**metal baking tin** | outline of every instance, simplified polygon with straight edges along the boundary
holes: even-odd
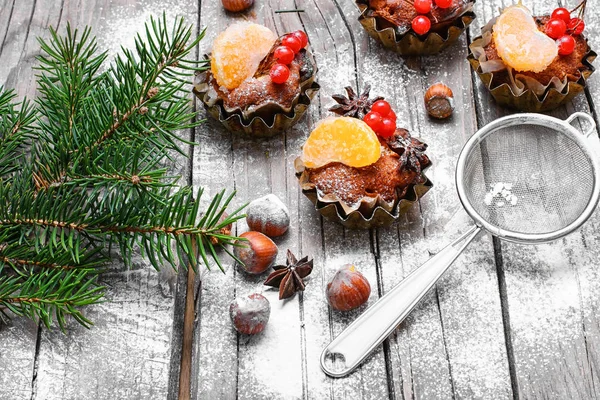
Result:
[[[307,51],[306,58],[310,61],[313,72],[308,79],[300,83],[300,92],[293,101],[291,107],[286,109],[275,103],[267,103],[252,110],[233,109],[228,111],[223,105],[223,100],[215,96],[210,95],[211,88],[208,82],[211,73],[210,70],[195,74],[193,92],[202,102],[208,113],[223,124],[229,131],[253,137],[272,137],[291,127],[303,116],[320,87],[315,81],[317,66],[311,53]],[[210,60],[210,55],[205,55],[205,60]]]
[[[305,168],[299,156],[295,161],[296,176],[299,180],[303,194],[314,204],[317,211],[326,218],[332,221],[337,222],[350,229],[368,229],[388,226],[394,223],[413,206],[413,204],[433,187],[433,183],[429,179],[423,172],[421,175],[425,182],[410,186],[403,198],[396,201],[392,204],[388,204],[375,198],[369,197],[365,197],[361,202],[359,207],[349,212],[344,211],[348,208],[339,199],[325,199],[318,193],[314,185],[307,183],[307,175],[305,172]]]
[[[469,7],[465,8],[464,12],[453,20],[448,22],[446,27],[444,27],[442,33],[436,32],[431,32],[425,35],[417,35],[411,30],[405,33],[399,33],[395,27],[378,28],[384,26],[382,18],[369,15],[369,0],[357,0],[355,1],[361,12],[359,17],[359,21],[370,36],[374,39],[381,42],[384,46],[402,55],[429,55],[438,53],[455,43],[461,35],[476,17],[475,13],[471,11],[474,0]]]
[[[589,77],[595,70],[592,64],[597,55],[594,51],[590,50],[584,57],[582,61],[585,69],[581,70],[581,77],[575,82],[570,82],[560,91],[553,87],[549,87],[541,98],[528,88],[519,95],[516,95],[508,83],[503,83],[499,85],[495,85],[493,72],[483,73],[480,67],[480,62],[474,55],[471,50],[467,58],[473,68],[481,80],[499,105],[527,112],[545,112],[553,110],[560,106],[570,102],[574,97],[585,89],[586,82]],[[473,44],[482,39],[482,35],[473,40]]]

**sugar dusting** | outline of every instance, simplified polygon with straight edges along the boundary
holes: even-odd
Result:
[[[273,193],[251,201],[246,210],[248,224],[255,230],[269,235],[269,230],[275,230],[284,232],[288,229],[290,222],[289,210],[285,204]]]
[[[155,21],[162,17],[163,11],[168,25],[178,18],[182,17],[186,17],[186,23],[190,23],[190,10],[184,6],[182,2],[174,0],[161,1],[145,2],[142,8],[139,4],[131,4],[119,6],[112,8],[110,12],[109,17],[102,21],[104,26],[102,30],[94,31],[97,36],[100,49],[107,51],[109,61],[121,51],[121,47],[128,49],[135,49],[135,37],[139,33],[143,40],[145,37],[145,25],[150,23],[150,17],[154,18]]]
[[[489,264],[489,259],[474,255],[471,249],[459,263],[467,267],[455,267],[443,283],[442,299],[447,316],[446,336],[453,351],[452,360],[458,373],[454,378],[460,383],[459,387],[471,387],[472,393],[457,393],[463,397],[486,398],[506,379],[505,371],[498,374],[497,364],[482,356],[490,353],[489,345],[500,351],[503,344],[499,339],[498,315],[485,310],[486,305],[498,306],[479,288],[493,286],[496,282],[489,282],[490,275],[477,268],[482,260]],[[240,368],[250,371],[242,376],[254,375],[257,385],[250,393],[262,392],[266,397],[297,398],[302,394],[297,385],[272,376],[297,378],[298,367],[301,363],[297,337],[297,298],[287,303],[278,301],[275,291],[266,290],[265,294],[273,306],[272,321],[261,337],[251,338],[240,346],[265,347],[260,351],[254,352],[240,363]],[[531,300],[522,304],[511,303],[511,316],[516,326],[521,326],[516,334],[517,343],[535,346],[538,336],[545,340],[567,340],[575,335],[575,330],[560,328],[565,321],[576,322],[573,311],[576,307],[571,291],[575,289],[572,280],[568,280],[567,291],[551,297],[554,315],[548,316],[548,299],[536,291],[536,276],[534,272],[525,282],[513,281],[514,288],[526,290],[525,298]],[[409,329],[401,331],[402,338],[410,338],[410,348],[398,351],[411,362],[416,378],[417,397],[427,398],[449,393],[449,381],[437,387],[429,384],[435,380],[433,364],[444,362],[444,354],[435,353],[440,349],[431,342],[444,339],[435,310],[435,300],[430,297],[411,316]],[[455,145],[445,130],[436,137],[424,129],[424,134],[433,136],[430,141],[436,164],[429,172],[436,184],[436,189],[426,198],[434,200],[428,209],[435,212],[425,217],[435,221],[447,221],[459,207],[443,198],[452,196],[452,161],[445,161]],[[337,265],[358,260],[369,265],[370,279],[376,279],[368,246],[368,237],[360,235],[360,241],[341,239],[342,233],[328,224],[331,234],[328,238],[328,260],[328,271]],[[113,42],[110,47],[113,53],[120,51],[118,46],[134,33],[142,30],[150,14],[158,15],[163,11],[157,7],[156,11],[136,10],[137,18],[131,10],[121,11],[127,18],[109,21],[108,34],[100,41]],[[320,80],[329,81],[332,92],[341,92],[354,72],[350,63],[336,63],[324,54],[317,54],[321,62]],[[398,85],[403,85],[406,74],[398,74],[399,66],[395,63],[378,64],[377,60],[366,59],[364,71],[378,71],[372,74],[365,74],[365,80],[378,87],[371,93],[386,94],[391,90],[379,78],[381,71],[389,71]],[[322,301],[318,287],[309,287],[304,300],[317,300],[304,309],[314,323],[326,323],[327,308]],[[318,371],[309,382],[315,393],[329,393],[329,384]],[[444,237],[422,242],[414,248],[424,253],[439,246],[450,235],[446,233]],[[187,13],[177,2],[167,1],[160,4],[166,9],[168,18]],[[367,373],[380,366],[380,359],[371,360],[361,375],[366,380],[376,381],[376,376]],[[339,380],[335,390],[353,395],[353,391],[360,392],[356,380],[350,380],[349,389],[340,389],[348,380]],[[357,315],[346,316],[334,315],[336,333]],[[532,259],[548,260],[557,255],[541,247]],[[548,287],[559,289],[566,272],[562,271]],[[226,339],[231,339],[227,323],[219,327]],[[388,95],[401,106],[404,96]],[[222,287],[215,286],[213,296],[221,295]],[[464,303],[482,303],[463,309]],[[212,310],[209,315],[220,315],[222,310]],[[478,246],[485,246],[489,255],[489,240]],[[260,283],[252,281],[249,287],[258,288]],[[476,332],[466,338],[462,332]],[[327,100],[330,93],[325,92],[321,97]],[[472,376],[478,377],[471,382],[464,382]],[[324,339],[315,337],[308,339],[316,341]],[[446,151],[446,141],[451,147]],[[398,268],[396,264],[386,269]],[[132,40],[125,47],[134,45]],[[316,365],[316,359],[308,361]]]
[[[496,207],[503,207],[506,205],[510,205],[515,206],[518,202],[518,197],[512,193],[513,183],[508,183],[498,182],[490,184],[490,190],[486,194],[484,198],[484,203],[489,206],[493,205]]]

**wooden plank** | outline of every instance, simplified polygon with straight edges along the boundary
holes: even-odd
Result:
[[[225,275],[217,267],[208,272],[201,272],[198,281],[196,304],[197,313],[192,370],[192,398],[203,399],[223,399],[236,398],[237,386],[237,335],[231,324],[228,311],[230,302],[235,298],[234,267],[230,259],[226,263]],[[221,126],[219,122],[208,118],[207,122],[195,130],[195,141],[200,144],[194,148],[193,167],[193,186],[205,188],[208,199],[221,188],[236,189],[233,172],[232,137]],[[202,1],[200,7],[200,18],[199,25],[201,29],[207,28],[205,37],[200,44],[199,51],[200,57],[209,52],[213,41],[220,31],[217,27],[224,28],[223,17],[218,12],[223,12],[220,2]],[[198,116],[204,118],[206,114],[201,103],[197,100]],[[235,202],[240,205],[243,200],[237,196]]]
[[[165,398],[170,390],[169,383],[174,368],[178,374],[179,354],[171,347],[172,335],[176,334],[178,327],[173,327],[173,315],[175,311],[176,279],[171,269],[158,273],[140,256],[135,256],[131,270],[124,270],[121,263],[115,261],[102,279],[109,288],[106,303],[88,308],[85,313],[97,324],[90,330],[85,330],[72,321],[66,335],[57,330],[43,330],[38,342],[39,350],[34,374],[31,362],[22,361],[17,376],[29,377],[25,383],[13,380],[27,390],[27,398],[61,399],[90,398],[104,399],[123,398]],[[165,8],[169,18],[178,15],[187,15],[196,3],[189,1],[185,7],[181,2],[168,4],[156,1],[142,6],[133,2],[69,2],[62,4],[50,1],[16,2],[12,22],[5,41],[7,53],[0,68],[8,86],[16,85],[20,94],[33,95],[35,88],[33,77],[34,56],[40,51],[35,36],[48,37],[48,25],[63,27],[67,20],[80,29],[86,24],[92,24],[100,46],[109,48],[114,55],[121,38],[141,28],[151,13],[158,17]],[[186,161],[180,157],[178,163],[170,168],[172,174],[186,175]],[[25,339],[35,339],[35,334],[25,334],[20,338],[26,350]],[[31,22],[20,20],[31,14]],[[35,351],[34,341],[28,346]],[[15,353],[15,359],[20,356],[23,351]],[[28,326],[24,321],[19,321],[19,325]],[[13,26],[21,31],[11,32]]]
[[[199,323],[197,337],[196,388],[193,392],[199,398],[270,398],[285,395],[293,397],[297,393],[302,393],[301,351],[298,345],[300,341],[300,324],[298,316],[298,297],[288,302],[278,301],[276,291],[267,289],[261,284],[267,276],[249,277],[229,262],[226,276],[217,271],[206,274],[202,282],[199,303],[201,319]],[[202,144],[200,151],[194,161],[194,184],[206,187],[212,192],[221,187],[235,188],[238,193],[235,203],[242,204],[272,191],[287,203],[285,139],[281,136],[267,141],[234,137],[212,121],[198,130],[198,136]],[[266,330],[260,336],[253,338],[236,335],[227,313],[233,297],[253,292],[263,293],[271,303],[271,318]],[[234,15],[226,14],[218,2],[203,2],[201,10],[202,24],[209,25],[208,36],[201,46],[201,54],[208,52],[215,36],[235,19]],[[286,27],[277,26],[268,6],[256,4],[249,18],[278,31]],[[280,250],[278,262],[283,264],[287,247],[297,254],[297,235],[293,227],[285,236],[276,240]],[[242,220],[237,227],[239,233],[248,229]],[[294,205],[288,203],[292,213],[292,226],[294,225]],[[215,170],[228,172],[215,174]],[[286,355],[273,358],[273,354]]]
[[[596,313],[592,305],[598,296],[589,282],[596,274],[592,259],[597,259],[598,250],[590,246],[585,233],[597,226],[597,217],[594,217],[586,228],[554,243],[534,246],[529,246],[501,243],[501,279],[506,287],[503,297],[503,310],[510,325],[508,341],[512,350],[509,354],[513,369],[514,387],[518,388],[518,396],[524,398],[563,398],[584,399],[597,398],[597,371],[589,344],[597,342]],[[496,107],[487,92],[478,84],[480,91],[476,93],[480,122],[484,124],[509,112]],[[575,102],[552,113],[555,117],[564,118],[575,110],[589,110],[584,97],[580,96]],[[496,14],[501,2],[478,4],[479,24],[484,23]],[[553,7],[544,1],[526,3],[537,14],[550,13]],[[588,329],[596,333],[590,336]]]
[[[328,310],[324,294],[327,283],[338,269],[345,264],[355,264],[370,282],[372,287],[370,302],[372,304],[379,295],[377,288],[377,266],[371,243],[371,234],[367,231],[351,231],[334,222],[323,220],[323,240],[324,250],[320,284],[321,288],[305,294],[305,298],[321,310],[315,315],[311,315],[307,305],[306,317],[314,318],[311,324],[306,324],[307,340],[307,366],[308,376],[313,378],[320,387],[313,386],[309,377],[310,398],[323,398],[329,389],[331,398],[350,398],[354,399],[377,398],[385,398],[389,397],[385,358],[383,352],[380,348],[360,367],[351,375],[338,379],[324,377],[317,360],[323,348],[360,314],[362,308],[345,313]],[[346,20],[347,16],[342,13],[336,1],[296,1],[297,8],[316,11],[302,14],[301,18],[311,40],[311,45],[319,66],[318,80],[322,88],[319,94],[320,111],[313,107],[311,114],[315,121],[333,114],[326,110],[333,104],[331,95],[344,92],[344,86],[351,86],[357,89],[355,55],[352,36],[356,33],[350,30]],[[328,320],[323,319],[327,312]]]
[[[384,291],[389,289],[403,277],[429,258],[429,251],[436,251],[459,232],[467,228],[466,219],[456,196],[453,177],[455,162],[462,145],[473,132],[475,123],[472,113],[471,75],[463,60],[467,53],[465,40],[438,56],[406,59],[388,51],[368,37],[358,22],[356,7],[345,5],[346,18],[353,27],[360,77],[371,84],[373,94],[384,94],[392,104],[402,124],[430,145],[428,152],[435,164],[427,173],[434,182],[436,187],[420,202],[421,216],[417,207],[396,227],[379,231],[377,235],[378,254]],[[503,345],[502,324],[498,298],[483,295],[477,296],[472,289],[473,281],[485,288],[482,293],[497,290],[491,246],[489,242],[479,250],[468,250],[438,286],[438,292],[431,293],[395,334],[391,342],[391,350],[394,392],[405,397],[449,397],[454,396],[503,398],[510,395],[506,357]],[[423,95],[428,85],[442,80],[455,90],[457,111],[452,119],[442,122],[436,122],[427,117],[423,105]],[[479,357],[468,357],[469,351],[475,345],[479,351]],[[489,347],[489,341],[497,344]],[[487,368],[479,368],[483,362]]]
[[[31,26],[35,24],[32,17],[33,8],[31,3],[16,2],[7,0],[3,0],[0,4],[0,23],[3,28],[0,34],[0,86],[15,89],[19,97],[26,96],[33,97],[35,90],[34,75],[30,68],[31,60],[25,54],[24,49],[31,42],[28,33]],[[10,320],[7,325],[0,322],[0,370],[7,372],[0,375],[0,398],[23,399],[30,399],[32,395],[35,372],[36,343],[39,334],[37,323],[21,318]],[[50,7],[47,11],[49,15],[56,15],[55,7]]]

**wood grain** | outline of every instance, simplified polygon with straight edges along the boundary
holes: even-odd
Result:
[[[15,336],[15,328],[20,325],[22,333],[7,346],[2,345],[2,366],[19,374],[1,374],[8,378],[0,391],[0,398],[18,398],[63,399],[166,398],[170,387],[170,373],[175,363],[179,378],[179,353],[172,350],[171,343],[177,343],[178,328],[173,326],[177,278],[169,268],[158,273],[139,255],[134,258],[132,269],[126,270],[117,259],[101,280],[108,286],[107,303],[88,308],[85,313],[97,324],[90,330],[83,329],[73,321],[69,324],[66,335],[57,330],[43,330],[37,335],[33,324],[20,320],[8,329],[0,329],[0,335]],[[117,50],[118,41],[132,29],[141,28],[152,10],[158,15],[165,6],[164,2],[146,2],[145,7],[132,1],[107,2],[101,1],[41,1],[17,2],[1,9],[1,19],[6,21],[5,13],[11,13],[7,31],[3,39],[0,81],[8,87],[15,87],[20,95],[35,96],[34,66],[39,47],[35,37],[49,38],[48,26],[52,25],[62,31],[67,21],[77,28],[92,24],[100,46],[109,49],[113,55]],[[179,156],[178,162],[168,168],[173,175],[187,175],[187,163]],[[188,2],[187,9],[180,2],[168,11],[169,17],[194,9],[195,2]],[[4,364],[4,356],[12,362],[21,361],[18,367]],[[9,351],[20,342],[21,349]]]
[[[180,159],[171,169],[197,188],[204,187],[206,200],[222,188],[237,191],[235,206],[273,192],[289,206],[291,218],[290,232],[276,240],[280,250],[277,263],[284,263],[286,249],[314,258],[315,267],[304,292],[285,302],[277,300],[277,292],[261,285],[266,276],[249,277],[225,257],[225,274],[212,264],[210,271],[200,270],[194,282],[165,270],[157,275],[143,258],[136,257],[133,269],[125,272],[117,261],[103,280],[109,285],[109,302],[86,310],[96,324],[89,332],[73,324],[66,334],[38,329],[34,323],[19,318],[0,328],[0,370],[15,372],[0,375],[0,398],[80,399],[89,398],[295,399],[572,398],[599,398],[600,326],[597,309],[600,302],[600,277],[597,267],[600,218],[596,213],[580,231],[556,243],[534,246],[507,244],[482,234],[399,328],[356,372],[343,379],[330,379],[319,368],[320,351],[364,309],[344,314],[330,311],[323,292],[334,271],[345,263],[353,263],[368,277],[373,289],[369,305],[471,224],[456,195],[453,173],[462,144],[481,126],[512,111],[499,108],[465,61],[469,41],[479,34],[480,27],[511,2],[497,0],[476,2],[477,21],[456,45],[438,56],[402,58],[370,39],[357,20],[359,11],[351,0],[261,0],[245,14],[225,13],[219,1],[128,1],[37,0],[30,2],[0,0],[0,84],[16,88],[20,95],[36,95],[32,69],[38,51],[35,36],[48,37],[47,25],[64,27],[66,20],[77,26],[92,24],[101,44],[116,52],[123,36],[151,14],[185,15],[187,21],[208,28],[197,55],[207,54],[216,35],[235,20],[256,20],[281,34],[301,28],[307,32],[319,68],[318,81],[323,87],[304,118],[286,134],[267,140],[243,139],[224,130],[217,121],[209,120],[188,136],[200,144],[190,151],[191,161]],[[370,231],[349,231],[320,217],[299,189],[292,165],[309,133],[333,103],[330,96],[349,85],[359,90],[368,82],[374,95],[384,95],[397,112],[399,123],[427,143],[434,165],[426,172],[436,186],[394,227]],[[237,334],[229,322],[228,307],[234,298],[250,292],[262,292],[272,304],[271,319],[264,333],[253,338]],[[432,121],[424,110],[422,96],[427,87],[440,79],[454,90],[457,108],[450,121]],[[600,93],[597,76],[592,75],[585,95],[551,115],[563,118],[575,111],[594,112]],[[588,1],[587,32],[594,46],[600,43],[600,16],[592,11],[600,7],[600,0]],[[186,293],[194,295],[195,313],[187,314],[187,326],[193,328],[192,352],[182,355]],[[555,3],[532,0],[525,2],[536,12],[549,12]],[[275,14],[275,9],[305,9],[303,13]],[[248,229],[243,220],[234,228],[238,234]],[[192,364],[181,369],[182,356]],[[189,394],[186,371],[191,370]],[[199,104],[199,119],[206,116]]]
[[[581,232],[577,232],[557,242],[542,245],[528,246],[497,242],[496,250],[499,272],[505,291],[501,290],[503,313],[510,327],[506,332],[510,345],[508,350],[514,380],[513,387],[519,391],[515,394],[520,398],[564,398],[583,399],[596,398],[598,393],[594,383],[597,379],[597,373],[591,362],[587,343],[590,337],[586,331],[586,319],[593,318],[594,313],[582,299],[586,297],[588,301],[596,297],[598,293],[588,293],[586,289],[592,280],[582,279],[582,275],[592,278],[596,268],[583,261],[573,259],[581,254],[589,255],[593,251],[586,244],[586,240],[582,233],[596,222],[593,217],[591,223]],[[492,98],[482,88],[475,96],[481,125],[509,112],[494,107]],[[575,111],[590,111],[584,96],[580,96],[571,104],[555,111],[551,114],[563,119]],[[479,25],[496,15],[500,2],[487,2],[478,5]],[[543,14],[552,12],[553,4],[540,1],[528,4],[534,14]]]

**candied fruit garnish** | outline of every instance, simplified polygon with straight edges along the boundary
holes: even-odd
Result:
[[[230,26],[214,40],[211,57],[211,70],[219,86],[223,87],[229,90],[237,88],[246,79],[253,76],[262,60],[269,52],[277,37],[270,29],[258,24],[247,22],[240,22]]]
[[[506,8],[498,18],[493,28],[493,37],[499,55],[506,64],[517,71],[531,71],[537,73],[546,69],[558,55],[558,47],[555,41],[539,30],[531,12],[520,4]]]
[[[359,119],[347,117],[330,117],[320,122],[311,133],[303,148],[302,161],[307,168],[317,168],[333,162],[339,162],[357,168],[374,164],[381,156],[381,146],[376,134],[366,123]]]

